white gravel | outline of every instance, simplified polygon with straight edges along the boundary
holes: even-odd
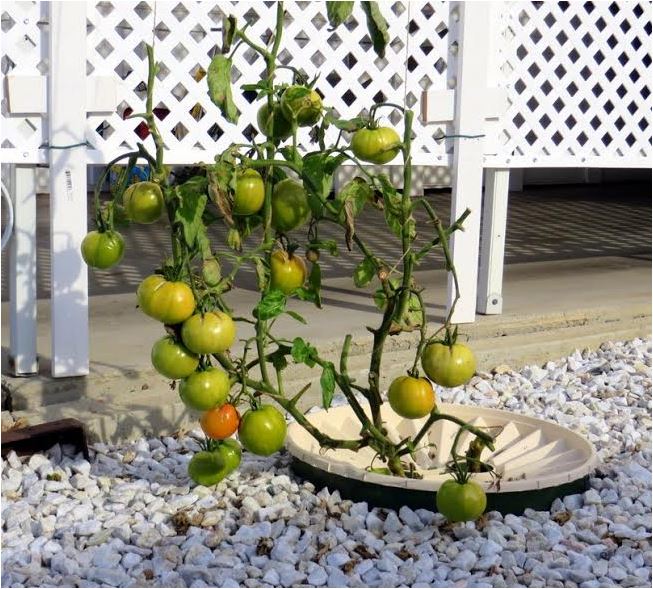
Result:
[[[549,419],[583,432],[596,446],[602,462],[586,493],[555,501],[549,513],[529,510],[520,517],[492,512],[475,524],[447,525],[441,515],[428,511],[369,509],[366,503],[353,503],[290,477],[286,454],[262,459],[247,454],[239,471],[213,489],[191,485],[186,477],[186,464],[198,446],[194,437],[141,440],[122,446],[95,445],[91,464],[61,446],[23,461],[10,454],[2,464],[2,587],[93,587],[110,586],[133,587],[405,586],[420,587],[651,587],[651,341],[636,340],[625,343],[606,343],[597,352],[586,351],[543,367],[529,366],[516,373],[502,366],[493,374],[475,378],[467,387],[450,391],[447,400],[499,407]]]

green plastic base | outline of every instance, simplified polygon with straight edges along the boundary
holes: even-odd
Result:
[[[343,498],[358,502],[366,501],[370,507],[383,507],[397,509],[404,505],[414,509],[422,508],[435,511],[435,493],[427,491],[385,486],[353,479],[330,473],[293,458],[292,469],[298,476],[310,481],[319,488],[327,487],[331,490],[338,490]],[[536,510],[548,510],[555,499],[567,495],[584,492],[589,486],[589,475],[559,486],[520,492],[495,492],[487,494],[487,511],[497,511],[505,515],[510,514],[521,515],[527,507]]]

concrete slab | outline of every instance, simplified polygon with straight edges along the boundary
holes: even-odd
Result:
[[[479,370],[488,370],[500,363],[517,367],[526,363],[538,363],[611,339],[624,339],[650,335],[651,261],[640,257],[607,257],[509,265],[506,270],[504,316],[479,316],[477,322],[461,328],[478,354]],[[177,429],[195,417],[186,412],[168,383],[151,369],[149,356],[152,343],[163,334],[162,326],[144,315],[135,307],[135,294],[93,296],[90,301],[92,370],[89,378],[49,379],[49,301],[39,301],[39,332],[40,376],[26,379],[5,379],[10,387],[15,415],[24,417],[32,423],[63,417],[77,417],[86,422],[96,437],[111,440]],[[318,310],[300,301],[293,301],[290,307],[311,319],[309,325],[303,325],[288,317],[279,320],[275,332],[280,337],[292,338],[298,335],[309,339],[328,356],[335,357],[346,333],[354,335],[350,372],[356,378],[365,379],[371,338],[364,326],[378,324],[380,316],[371,299],[371,289],[356,289],[349,278],[326,279],[324,286],[324,309]],[[416,333],[390,338],[384,362],[384,382],[405,370],[416,339]],[[427,288],[429,322],[440,321],[443,315],[445,274],[439,270],[418,273],[417,280]],[[236,315],[248,315],[259,294],[250,290],[239,290],[228,297]],[[291,390],[320,378],[304,367],[296,367],[288,377]],[[2,340],[4,365],[8,340],[6,305],[2,305]],[[319,383],[304,397],[307,405],[318,402]],[[239,338],[251,335],[247,325],[240,324]]]

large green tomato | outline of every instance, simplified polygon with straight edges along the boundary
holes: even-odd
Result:
[[[284,416],[274,407],[270,405],[262,405],[258,410],[248,410],[242,417],[239,429],[239,440],[247,450],[257,455],[268,456],[280,450],[284,445],[287,427]]]
[[[81,251],[84,261],[90,266],[100,269],[107,269],[119,263],[123,257],[124,249],[124,241],[120,233],[113,231],[107,231],[103,232],[95,231],[91,231],[84,238],[81,245]]]
[[[422,355],[421,361],[424,372],[435,383],[445,387],[454,387],[462,385],[469,381],[476,371],[476,361],[473,353],[469,347],[464,344],[456,343],[451,346],[440,343],[432,343],[427,346]]]
[[[229,394],[230,386],[230,382],[227,373],[216,367],[211,367],[206,370],[195,372],[181,381],[179,388],[179,392],[181,399],[187,407],[199,411],[205,411],[225,403]]]
[[[155,222],[160,218],[164,208],[164,199],[161,189],[158,184],[151,182],[139,182],[129,186],[125,191],[123,195],[123,204],[128,218],[138,223],[149,224]]]
[[[286,118],[291,121],[295,119],[298,125],[302,127],[311,126],[315,125],[319,121],[322,111],[322,101],[320,95],[314,90],[305,86],[294,85],[287,88],[282,95],[280,103]]]
[[[292,135],[292,124],[284,115],[280,105],[276,103],[273,107],[272,116],[266,102],[259,110],[257,114],[257,121],[259,129],[265,136],[274,140],[283,141]]]
[[[255,169],[247,169],[237,174],[236,186],[233,204],[233,214],[242,216],[255,214],[260,211],[264,203],[265,195],[265,186],[261,176]]]
[[[431,384],[426,378],[416,378],[409,376],[399,376],[391,384],[388,393],[388,400],[393,410],[399,415],[408,419],[418,419],[424,417],[429,414],[435,405],[435,394]]]
[[[200,451],[193,456],[188,465],[188,473],[191,479],[200,485],[207,486],[211,486],[216,484],[224,478],[225,463],[221,454],[217,452]]]
[[[358,159],[375,164],[385,164],[393,160],[400,151],[400,145],[398,145],[401,141],[395,130],[389,127],[380,127],[373,129],[363,128],[355,132],[351,143],[351,147],[354,154]]]
[[[220,311],[194,314],[183,323],[181,333],[182,339],[186,347],[192,352],[199,354],[217,354],[226,351],[234,342],[236,335],[236,329],[235,324],[229,315]]]
[[[194,313],[196,302],[190,286],[183,282],[174,282],[168,281],[161,275],[155,274],[147,277],[142,281],[137,290],[138,305],[145,314],[167,324],[173,325],[184,321]]]
[[[476,481],[469,480],[462,485],[452,478],[442,484],[436,495],[436,505],[439,512],[452,522],[469,521],[473,521],[477,519],[482,515],[486,508],[487,502],[486,494],[484,490]]]
[[[285,250],[277,250],[271,255],[270,266],[270,282],[271,288],[280,290],[285,294],[290,294],[298,288],[304,285],[307,275],[307,270],[303,259],[293,254],[289,255]]]
[[[272,217],[272,225],[279,233],[285,233],[297,228],[304,224],[308,221],[311,212],[306,193],[302,185],[294,180],[287,178],[277,183],[274,188],[271,201]]]
[[[185,378],[197,370],[199,359],[197,355],[191,352],[171,336],[164,336],[155,343],[151,352],[151,360],[154,367],[159,373],[168,378],[175,379]]]

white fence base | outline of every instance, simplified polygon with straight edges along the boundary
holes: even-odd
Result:
[[[37,373],[38,367],[36,350],[37,322],[36,272],[37,266],[36,227],[36,168],[32,166],[15,165],[10,167],[10,188],[14,211],[14,220],[13,233],[10,241],[9,260],[10,335],[9,356],[10,371],[17,376],[25,376]]]
[[[487,169],[485,173],[485,193],[483,207],[483,221],[481,229],[481,245],[478,283],[477,312],[484,314],[500,314],[502,310],[502,285],[509,186],[510,180],[510,169]]]

